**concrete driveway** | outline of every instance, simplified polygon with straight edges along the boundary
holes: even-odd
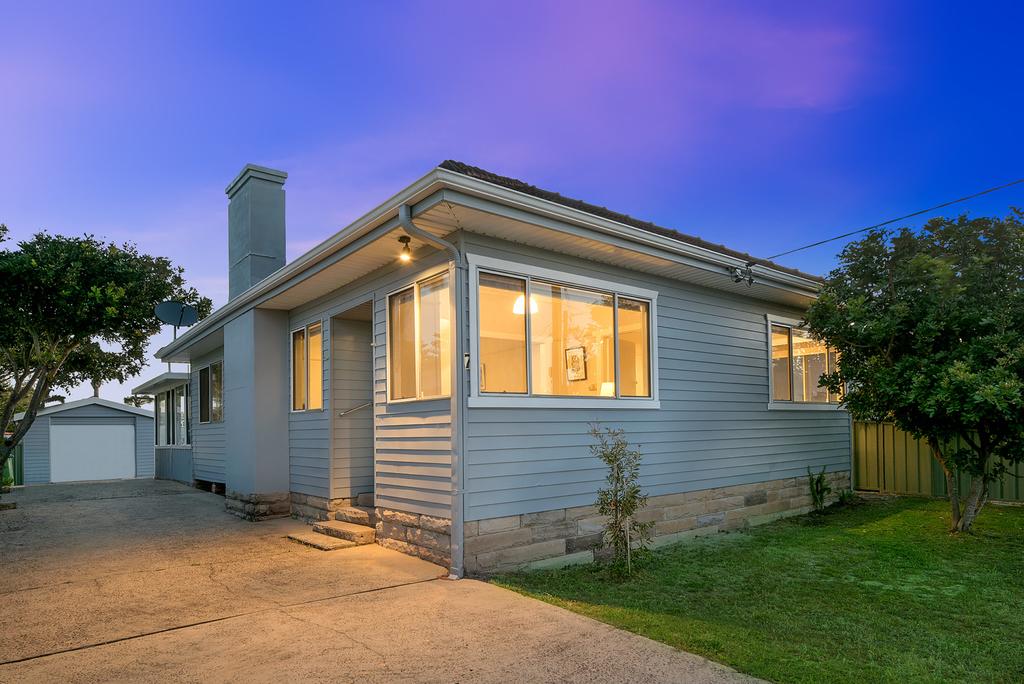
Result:
[[[322,553],[286,540],[285,534],[304,525],[288,519],[249,524],[226,514],[221,497],[161,480],[29,487],[3,497],[18,502],[17,510],[0,512],[0,681],[357,681],[361,682],[660,681],[717,682],[749,680],[714,663],[482,582],[446,580],[441,567],[373,545]]]

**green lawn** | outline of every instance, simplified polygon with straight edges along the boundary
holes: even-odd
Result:
[[[902,499],[861,503],[820,516],[800,516],[743,532],[697,539],[656,552],[637,576],[627,582],[610,579],[603,568],[594,565],[499,577],[499,584],[616,626],[710,658],[756,676],[779,682],[1024,682],[1024,508],[990,506],[979,516],[974,536],[954,537],[947,534],[948,514],[944,501]]]

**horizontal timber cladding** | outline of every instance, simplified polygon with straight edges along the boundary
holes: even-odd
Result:
[[[341,501],[361,492],[374,491],[377,507],[443,518],[451,518],[452,483],[451,460],[451,403],[449,399],[387,403],[386,321],[387,295],[447,265],[446,255],[432,254],[407,266],[389,266],[291,312],[291,330],[321,319],[324,323],[324,411],[292,412],[289,433],[291,491],[332,501]],[[372,417],[372,468],[366,468],[361,450],[348,448],[362,444],[364,426],[332,421],[332,415],[352,407],[336,405],[343,399],[354,400],[355,393],[343,397],[331,391],[332,385],[345,380],[332,377],[332,367],[343,376],[353,371],[351,364],[334,364],[331,318],[372,300],[372,351],[364,361],[371,363],[371,406],[367,409]],[[337,457],[332,471],[330,455]]]
[[[660,409],[587,408],[467,407],[465,444],[466,520],[476,520],[591,505],[607,473],[590,451],[589,424],[624,428],[629,442],[642,450],[641,484],[646,493],[655,496],[805,476],[808,466],[833,472],[850,469],[850,424],[847,412],[836,410],[769,410],[766,314],[799,318],[802,312],[777,305],[465,233],[468,252],[509,262],[563,272],[569,284],[574,276],[657,291],[657,355]]]
[[[465,567],[470,574],[483,575],[521,568],[549,568],[593,561],[609,553],[603,542],[606,519],[598,514],[595,506],[589,505],[466,522],[465,531]],[[650,546],[656,547],[679,542],[691,537],[738,529],[808,512],[812,509],[808,476],[804,476],[650,497],[645,508],[636,514],[636,520],[652,523]],[[841,491],[850,489],[850,471],[840,470],[827,475],[832,491],[826,502],[834,502]]]
[[[39,416],[34,421],[22,440],[23,455],[24,479],[25,484],[44,484],[50,482],[50,416]]]
[[[192,360],[190,390],[192,417],[191,430],[193,475],[194,479],[220,483],[225,483],[225,456],[226,452],[225,425],[223,421],[203,423],[199,422],[200,410],[199,403],[200,399],[199,374],[200,369],[214,362],[223,361],[223,349],[221,348]],[[229,409],[225,408],[225,418],[229,413]]]

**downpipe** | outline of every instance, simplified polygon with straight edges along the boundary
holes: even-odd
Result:
[[[411,207],[405,203],[399,206],[398,218],[400,225],[407,234],[437,248],[448,252],[452,262],[451,310],[455,316],[455,341],[454,360],[452,364],[451,420],[452,493],[451,544],[450,552],[451,558],[450,579],[458,579],[464,576],[464,485],[463,436],[464,428],[462,420],[468,359],[465,350],[466,331],[463,330],[463,322],[466,318],[462,308],[465,297],[468,270],[462,251],[454,244],[435,235],[413,224]]]

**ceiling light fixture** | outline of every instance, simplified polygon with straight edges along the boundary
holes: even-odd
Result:
[[[411,250],[409,244],[411,239],[408,235],[398,236],[398,240],[403,246],[399,256],[400,261],[404,263],[409,263],[412,259]]]

